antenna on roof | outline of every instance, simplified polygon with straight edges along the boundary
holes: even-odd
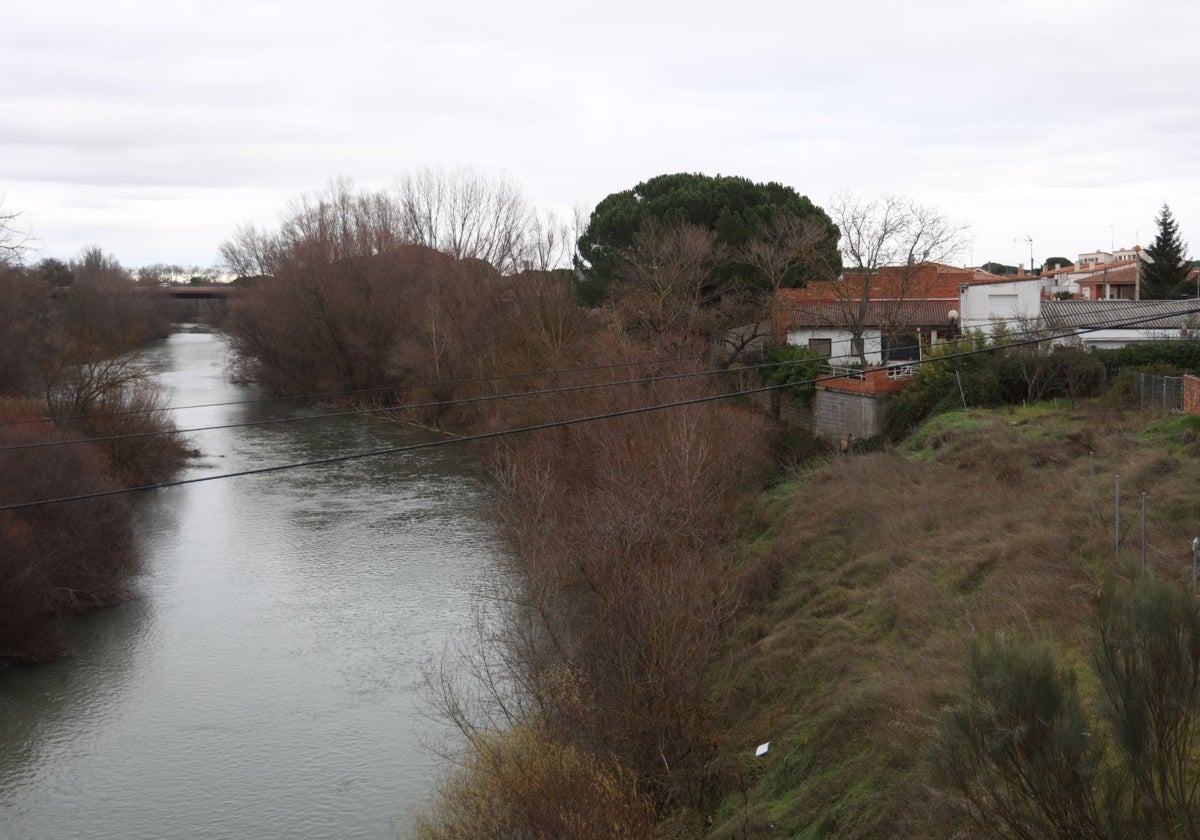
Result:
[[[1033,255],[1033,240],[1031,236],[1027,234],[1024,238],[1020,237],[1014,239],[1014,242],[1026,242],[1029,244],[1030,250],[1029,273],[1032,275],[1034,272]]]

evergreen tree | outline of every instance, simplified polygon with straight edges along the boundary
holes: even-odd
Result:
[[[1141,299],[1167,299],[1191,297],[1195,291],[1188,281],[1190,266],[1186,258],[1186,244],[1181,240],[1177,223],[1174,219],[1168,206],[1164,203],[1156,222],[1158,229],[1156,237],[1145,253],[1152,259],[1153,263],[1143,263],[1141,267]]]

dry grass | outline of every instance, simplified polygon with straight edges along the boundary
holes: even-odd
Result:
[[[762,740],[774,742],[767,758],[739,769],[749,793],[728,798],[713,837],[961,837],[961,827],[943,822],[924,759],[932,723],[961,686],[965,643],[976,635],[1007,629],[1052,641],[1077,661],[1089,644],[1097,592],[1106,576],[1127,574],[1140,563],[1140,492],[1149,493],[1148,562],[1162,577],[1178,580],[1190,572],[1190,545],[1200,504],[1193,424],[1159,424],[1142,433],[1148,418],[1088,408],[1067,411],[1027,410],[946,415],[915,434],[908,449],[832,461],[805,476],[788,501],[775,501],[770,545],[756,562],[769,570],[775,591],[738,629],[726,678],[738,687],[729,714],[737,766]],[[1113,560],[1114,473],[1122,475],[1122,557]],[[1099,515],[1092,519],[1089,452],[1095,452]]]

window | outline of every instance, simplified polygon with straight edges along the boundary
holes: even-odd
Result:
[[[832,340],[827,338],[812,338],[808,340],[808,348],[828,358],[832,355]]]
[[[862,356],[864,353],[864,338],[851,338],[851,354],[855,356]]]
[[[989,317],[1009,318],[1017,315],[1017,294],[988,294],[988,313]]]
[[[918,361],[920,357],[920,340],[918,335],[914,333],[903,333],[892,336],[883,335],[883,347],[889,361]]]

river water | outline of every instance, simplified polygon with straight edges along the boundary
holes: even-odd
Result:
[[[83,617],[75,626],[72,656],[46,665],[0,672],[0,838],[7,840],[168,840],[394,838],[433,784],[440,762],[422,743],[445,734],[425,716],[420,694],[422,668],[469,621],[474,594],[497,569],[501,546],[484,514],[488,497],[478,466],[459,447],[449,447],[161,490],[137,499],[138,530],[147,565],[133,601]],[[194,477],[388,447],[424,439],[423,434],[354,416],[198,433],[188,438],[203,453],[180,477]],[[251,400],[255,392],[227,381],[227,348],[218,334],[180,331],[155,349],[172,406]],[[301,404],[270,402],[185,410],[175,416],[180,428],[324,413]]]

